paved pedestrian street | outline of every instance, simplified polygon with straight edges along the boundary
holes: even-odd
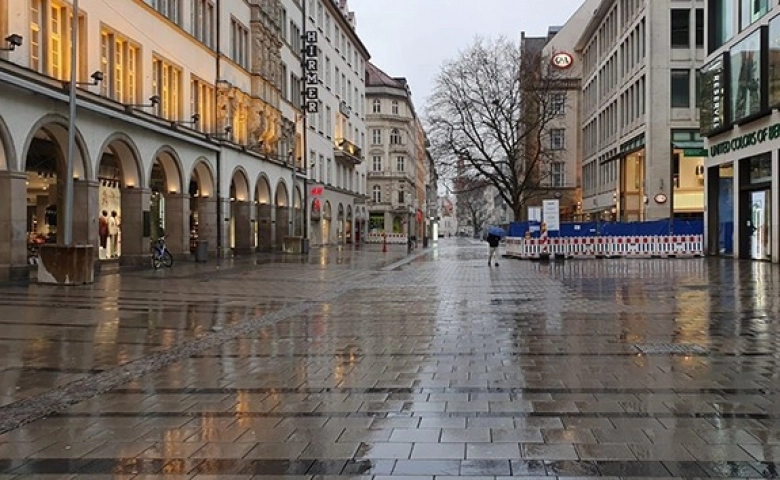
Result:
[[[385,254],[375,247],[313,250],[309,257],[262,256],[202,264],[177,263],[171,271],[131,270],[99,277],[94,285],[82,287],[3,286],[0,293],[0,479],[312,479],[447,480],[456,477],[499,479],[506,477],[607,477],[618,478],[705,477],[748,478],[775,477],[780,450],[780,408],[778,404],[778,267],[767,264],[710,259],[603,260],[543,263],[501,259],[499,267],[487,266],[487,244],[465,239],[441,239],[437,247],[410,253],[395,245]]]

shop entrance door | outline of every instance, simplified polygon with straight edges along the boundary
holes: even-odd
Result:
[[[752,259],[759,260],[771,260],[771,243],[770,239],[771,231],[771,193],[768,189],[750,192],[750,203],[751,207],[750,216],[750,254]]]

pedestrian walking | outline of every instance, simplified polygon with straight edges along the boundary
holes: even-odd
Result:
[[[490,232],[487,237],[487,241],[489,245],[489,253],[488,264],[490,267],[493,262],[494,258],[497,259],[497,252],[500,242],[501,237]],[[498,262],[495,262],[495,266],[498,267],[499,266]]]

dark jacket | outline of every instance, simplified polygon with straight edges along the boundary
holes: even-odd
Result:
[[[500,237],[496,235],[490,233],[487,237],[487,241],[489,244],[490,248],[495,248],[499,246],[500,241]]]

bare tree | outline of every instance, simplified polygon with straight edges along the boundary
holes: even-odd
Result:
[[[520,46],[503,37],[496,40],[476,39],[474,44],[455,59],[445,64],[437,78],[433,93],[428,101],[426,114],[432,148],[436,155],[440,177],[447,178],[468,174],[493,186],[512,211],[516,220],[522,218],[523,208],[530,198],[546,191],[545,180],[550,176],[550,165],[556,158],[557,151],[551,148],[549,123],[559,114],[554,106],[565,100],[565,89],[561,88],[559,76],[538,53],[522,52]]]

